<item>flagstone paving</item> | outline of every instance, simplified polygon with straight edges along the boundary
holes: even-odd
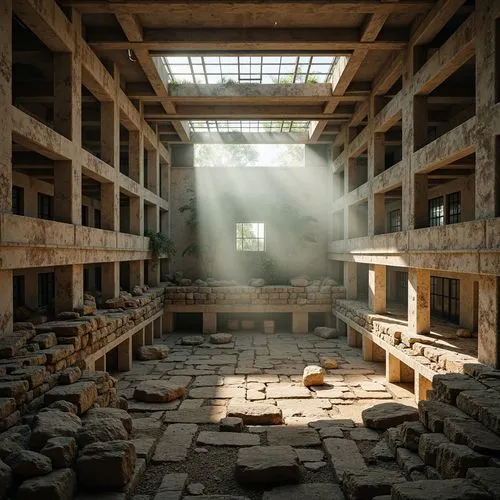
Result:
[[[382,432],[364,429],[361,416],[362,410],[389,400],[415,407],[414,395],[404,386],[386,383],[383,363],[366,362],[361,357],[361,350],[347,346],[345,337],[326,339],[312,335],[234,333],[230,344],[212,344],[208,335],[200,345],[181,344],[182,334],[171,334],[156,342],[169,348],[169,356],[163,360],[135,361],[131,371],[118,375],[117,393],[128,400],[129,411],[134,420],[134,438],[141,455],[149,463],[132,497],[136,500],[167,500],[189,498],[235,498],[260,500],[264,498],[293,498],[315,491],[315,498],[321,498],[321,492],[335,491],[333,498],[342,498],[338,475],[370,469],[370,452],[382,438]],[[146,403],[133,400],[135,388],[148,379],[166,381],[184,387],[184,394],[180,399],[166,403]],[[284,463],[295,471],[290,477],[291,486],[273,490],[276,485],[268,484],[268,479],[276,473],[266,458],[266,449],[280,454],[281,449],[285,450]],[[309,365],[325,365],[324,359],[336,361],[325,367],[324,385],[304,387],[302,379],[304,368]],[[219,421],[230,414],[241,417],[246,424],[242,433],[220,432]],[[252,455],[252,474],[236,473],[236,464],[244,462],[252,445],[260,448]],[[400,470],[394,460],[376,464],[390,471]],[[256,477],[255,481],[241,480],[241,477]],[[278,422],[282,425],[261,425]],[[203,497],[194,494],[203,490]]]

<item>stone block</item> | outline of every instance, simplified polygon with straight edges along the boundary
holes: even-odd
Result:
[[[46,475],[52,471],[52,467],[51,460],[43,454],[29,450],[19,449],[5,458],[5,461],[12,471],[14,477],[19,480],[23,480],[38,476]]]
[[[127,440],[129,436],[121,421],[115,418],[101,418],[83,421],[83,427],[78,431],[77,438],[78,446],[82,448],[92,443],[122,440]]]
[[[233,338],[232,334],[226,333],[214,333],[216,334],[211,334],[209,338],[210,343],[215,344],[226,344],[232,342]]]
[[[34,417],[32,425],[32,430],[30,438],[30,447],[35,450],[41,450],[49,439],[57,437],[75,437],[81,427],[81,421],[79,417],[69,412],[60,411],[52,408],[51,410],[40,412]]]
[[[52,389],[44,395],[44,403],[48,405],[57,400],[64,400],[73,403],[77,408],[79,414],[85,413],[94,403],[98,395],[96,383],[89,381],[80,381],[73,384],[64,386],[59,386]]]
[[[124,487],[129,481],[134,471],[136,460],[135,448],[132,442],[128,441],[110,441],[103,443],[94,443],[87,446],[82,450],[76,464],[79,486],[83,489],[104,491],[108,490],[113,491]]]
[[[238,452],[235,473],[236,478],[241,484],[258,485],[292,483],[296,483],[300,481],[300,471],[298,459],[296,454],[291,446],[255,446],[247,448],[241,448]]]
[[[320,337],[325,339],[329,339],[336,338],[340,336],[340,332],[338,331],[334,328],[327,327],[323,327],[319,326],[314,329],[314,334]]]
[[[323,368],[319,366],[312,365],[305,367],[302,379],[304,386],[308,387],[312,386],[323,385],[324,383],[324,378],[325,372]]]
[[[181,338],[180,344],[183,345],[190,346],[194,346],[203,344],[205,340],[203,336],[186,336]]]
[[[470,390],[484,390],[484,386],[479,382],[465,374],[453,373],[449,373],[445,374],[438,374],[433,377],[433,389],[436,394],[438,399],[447,403],[454,405],[456,404],[456,400],[460,392]]]
[[[493,389],[485,390],[468,390],[460,393],[457,398],[457,406],[464,412],[479,421],[496,434],[500,435],[500,392]]]
[[[363,500],[371,498],[377,495],[389,494],[393,485],[396,484],[406,482],[406,478],[398,471],[393,471],[385,469],[371,469],[363,472],[345,472],[343,478],[343,488],[347,496],[351,500]]]
[[[143,382],[137,386],[134,392],[134,398],[140,401],[150,403],[163,403],[172,401],[181,398],[184,394],[185,390],[185,386],[176,384],[163,380],[149,380]]]
[[[267,434],[268,444],[271,446],[277,446],[285,443],[288,445],[295,447],[299,447],[316,446],[321,444],[321,442],[317,431],[311,428],[291,427],[286,427],[281,426],[277,427],[272,427],[268,429]]]
[[[263,493],[262,500],[322,500],[326,499],[331,500],[344,500],[344,496],[341,489],[338,485],[331,483],[307,483],[305,484],[280,486]]]
[[[437,451],[438,447],[442,444],[449,443],[449,440],[443,434],[439,433],[427,433],[421,435],[419,440],[418,453],[421,458],[425,463],[427,465],[435,467],[436,463],[436,459]]]
[[[17,492],[16,500],[72,500],[76,491],[76,476],[74,471],[69,468],[55,470],[47,475],[26,480],[20,486]]]
[[[138,360],[144,361],[159,360],[167,358],[169,351],[167,346],[159,345],[145,345],[143,346],[139,346],[136,350],[136,356]]]
[[[474,451],[493,456],[500,456],[500,437],[472,418],[462,419],[451,417],[444,420],[444,434],[453,442],[459,444],[465,444]]]
[[[74,366],[66,369],[60,373],[58,379],[58,383],[62,385],[69,385],[74,383],[80,379],[82,374],[81,370],[78,366]]]
[[[260,444],[260,439],[258,435],[249,433],[218,432],[207,431],[201,431],[197,439],[197,444],[201,445],[222,446],[230,446],[228,447],[237,446],[255,446]]]
[[[239,417],[226,417],[220,420],[219,427],[220,432],[241,432],[244,427],[243,419]]]
[[[132,433],[133,425],[133,420],[129,413],[123,409],[115,408],[93,408],[86,413],[85,419],[85,423],[91,420],[95,420],[99,421],[103,419],[116,419],[120,421],[128,434]]]
[[[418,403],[420,419],[425,426],[432,432],[442,433],[444,429],[444,418],[467,418],[467,415],[465,414],[459,409],[444,402],[431,400],[423,400]]]
[[[441,475],[446,479],[464,477],[468,469],[474,467],[483,467],[488,464],[489,458],[470,449],[468,446],[451,443],[444,443],[438,446],[436,454],[436,467]]]
[[[391,500],[427,500],[431,499],[448,500],[491,500],[490,495],[470,481],[463,479],[451,479],[447,480],[425,480],[402,483],[393,486]]]
[[[419,421],[412,421],[408,422],[404,422],[401,426],[401,435],[402,441],[405,447],[416,452],[418,449],[419,440],[421,435],[428,432],[427,428]]]
[[[328,456],[336,476],[339,481],[343,480],[344,473],[349,472],[355,473],[360,472],[364,472],[367,470],[367,466],[355,442],[351,440],[338,438],[328,438],[323,440],[323,446]]]
[[[364,425],[369,428],[378,429],[387,429],[398,425],[407,421],[416,421],[419,417],[419,413],[417,409],[409,406],[398,403],[383,403],[369,408],[362,411],[362,417]]]
[[[283,422],[282,410],[276,406],[269,404],[247,403],[235,403],[231,402],[227,409],[227,417],[238,417],[242,419],[245,425],[281,425]]]
[[[77,451],[76,439],[69,437],[58,437],[49,439],[41,450],[40,453],[46,456],[51,460],[53,468],[57,469],[62,468],[72,467]]]
[[[496,467],[482,467],[478,468],[472,468],[467,471],[466,478],[485,490],[494,498],[500,498],[500,478],[499,469]]]

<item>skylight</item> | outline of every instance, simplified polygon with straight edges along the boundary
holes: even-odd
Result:
[[[197,132],[206,133],[210,132],[215,133],[233,132],[244,133],[296,133],[308,131],[310,121],[300,120],[213,120],[208,120],[204,121],[190,121],[189,125],[191,132]]]
[[[334,64],[337,60],[337,56],[165,56],[161,58],[167,70],[170,81],[178,83],[214,84],[221,83],[253,83],[266,84],[289,83],[325,83],[331,79]]]

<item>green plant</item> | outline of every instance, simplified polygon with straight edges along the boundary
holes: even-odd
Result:
[[[173,241],[167,234],[160,232],[145,231],[145,236],[150,237],[150,247],[154,258],[157,259],[164,255],[170,257],[176,254],[177,250]]]

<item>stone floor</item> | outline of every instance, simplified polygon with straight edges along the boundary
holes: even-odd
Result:
[[[395,401],[415,407],[414,395],[405,386],[386,383],[383,364],[362,361],[360,349],[347,346],[345,337],[327,340],[311,335],[235,333],[230,344],[214,345],[207,342],[193,347],[178,344],[183,335],[173,333],[160,342],[170,348],[169,357],[160,361],[135,361],[131,371],[118,375],[117,392],[128,399],[129,411],[134,419],[134,436],[138,455],[147,459],[148,465],[135,490],[134,500],[171,500],[200,495],[228,495],[219,498],[282,499],[305,498],[343,498],[337,479],[344,469],[364,471],[368,469],[381,476],[396,475],[394,481],[398,480],[400,471],[379,432],[362,427],[361,413],[363,409],[387,401]],[[292,446],[299,459],[300,485],[274,489],[270,486],[254,484],[243,486],[235,478],[235,467],[239,451],[244,447],[257,445],[268,447]],[[277,426],[248,425],[242,433],[219,432],[219,422],[233,405],[245,406],[265,403],[282,409],[284,424]],[[164,403],[143,403],[133,399],[134,389],[141,381],[164,378],[187,387],[183,399]],[[336,359],[339,368],[326,370],[325,385],[308,389],[301,384],[304,366],[324,363]]]

